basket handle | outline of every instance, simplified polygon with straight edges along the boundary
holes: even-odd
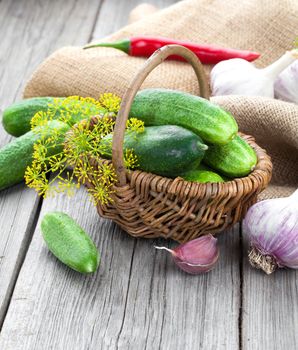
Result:
[[[210,95],[206,76],[202,64],[194,53],[185,47],[178,45],[167,45],[155,51],[149,58],[134,78],[127,89],[123,97],[117,117],[113,135],[112,152],[112,160],[118,179],[118,184],[123,187],[126,183],[126,170],[123,157],[123,144],[126,124],[132,103],[135,96],[140,87],[150,72],[165,60],[169,55],[177,55],[181,56],[192,65],[198,80],[200,91],[200,96],[209,100]]]

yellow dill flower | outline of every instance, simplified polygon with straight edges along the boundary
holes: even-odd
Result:
[[[115,170],[112,164],[105,163],[101,163],[100,165],[99,163],[98,169],[99,170],[95,171],[95,175],[98,181],[101,181],[102,183],[110,185],[110,184],[114,184],[117,180],[117,176],[115,172]]]
[[[36,181],[38,182],[42,178],[41,171],[42,169],[39,163],[35,162],[33,162],[32,165],[27,167],[25,171],[25,177],[24,175],[25,181],[25,182],[28,186],[29,187],[34,188],[34,185]]]
[[[46,125],[49,120],[52,120],[47,112],[41,111],[39,112],[37,112],[32,118],[30,122],[31,128],[33,131],[36,127],[40,126],[39,127]]]
[[[111,194],[113,193],[111,186],[107,186],[106,184],[103,184],[96,182],[93,188],[88,188],[87,190],[90,195],[91,193],[91,198],[95,206],[96,205],[100,203],[104,205],[109,203],[112,202]]]
[[[49,166],[51,170],[51,172],[54,172],[60,170],[64,170],[66,165],[66,161],[65,157],[63,153],[59,153],[61,154],[54,155],[48,158]]]
[[[100,117],[97,124],[96,124],[91,132],[93,136],[100,136],[100,138],[101,138],[108,134],[112,132],[115,124],[115,121],[111,116],[106,114]]]
[[[71,173],[68,171],[67,170],[66,174],[57,176],[58,182],[58,192],[62,192],[66,193],[66,195],[71,197],[72,196],[74,195],[75,191],[79,184],[75,183],[73,173]]]
[[[144,126],[144,122],[135,118],[131,118],[127,120],[126,127],[126,131],[131,132],[141,133],[144,132],[145,128]]]
[[[55,119],[71,125],[79,121],[72,129],[72,133],[67,133],[63,152],[53,155],[48,154],[49,148],[54,147],[61,143],[61,133],[53,131],[49,137],[47,131],[43,138],[35,144],[32,165],[26,170],[25,179],[28,186],[35,188],[38,193],[46,197],[56,192],[65,192],[70,196],[74,194],[75,189],[88,182],[92,186],[87,190],[92,197],[94,204],[107,204],[112,201],[112,196],[117,179],[115,169],[111,163],[102,162],[100,159],[111,146],[112,139],[108,142],[102,143],[102,138],[113,132],[115,121],[115,116],[119,109],[121,100],[114,94],[107,93],[101,95],[98,100],[73,96],[63,99],[58,98],[53,100],[46,112],[37,113],[33,118],[31,126],[36,128],[43,126],[49,121]],[[127,130],[137,133],[144,132],[144,122],[132,117],[127,123]],[[137,157],[132,150],[126,150],[124,154],[125,164],[128,169],[132,169],[138,166]],[[98,122],[90,129],[90,119],[91,115],[99,115]],[[74,170],[65,172],[67,165],[71,165]],[[47,175],[51,172],[56,174],[49,179]],[[98,160],[95,167],[93,159]],[[76,177],[77,183],[73,178]]]
[[[119,110],[121,101],[121,98],[116,95],[112,93],[104,93],[99,96],[99,103],[106,109],[110,112],[115,112],[116,114]]]
[[[47,194],[50,188],[49,182],[44,173],[41,172],[40,176],[29,184],[26,184],[30,187],[35,189],[37,193],[41,196],[46,197]]]
[[[88,161],[83,161],[81,158],[74,168],[74,174],[76,177],[79,183],[85,184],[87,182],[85,181],[90,181],[89,176],[91,173],[93,169],[93,167],[91,167]]]
[[[125,167],[128,169],[134,169],[138,167],[139,166],[137,157],[134,152],[133,149],[126,149],[124,152],[124,159]]]
[[[39,164],[44,164],[46,160],[47,156],[47,150],[46,146],[43,142],[39,141],[33,145],[33,155],[32,157],[35,162],[39,162]]]

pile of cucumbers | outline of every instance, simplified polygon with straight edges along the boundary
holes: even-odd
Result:
[[[157,174],[173,178],[179,176],[188,181],[197,182],[219,182],[228,181],[233,178],[245,176],[253,170],[257,162],[257,157],[254,151],[247,142],[237,135],[238,126],[232,115],[205,99],[180,91],[165,89],[146,89],[140,91],[135,97],[131,107],[130,116],[144,121],[145,127],[145,133],[134,135],[130,133],[125,133],[124,148],[133,149],[137,155],[140,169]],[[108,135],[105,139],[111,139],[112,135]],[[107,156],[111,157],[111,150]]]
[[[144,121],[145,131],[141,133],[126,132],[124,140],[124,149],[133,149],[138,159],[139,168],[145,171],[172,178],[179,176],[189,181],[204,182],[221,182],[232,178],[245,176],[251,172],[257,163],[257,158],[255,152],[242,138],[237,135],[238,127],[236,122],[232,115],[205,99],[186,93],[174,90],[164,89],[146,89],[140,91],[136,96],[131,107],[130,116]],[[22,181],[24,176],[25,170],[32,162],[33,146],[38,139],[38,133],[30,131],[30,120],[37,111],[46,111],[53,98],[47,97],[29,99],[13,104],[4,111],[2,121],[4,129],[11,135],[18,137],[0,150],[0,190]],[[113,135],[109,134],[101,141],[107,144],[105,158],[111,158],[110,141]],[[52,128],[58,128],[67,131],[70,126],[58,121],[52,121]],[[90,105],[90,116],[96,113],[94,106]],[[73,124],[79,121],[81,116],[76,115],[73,120]],[[87,118],[85,113],[81,118]]]

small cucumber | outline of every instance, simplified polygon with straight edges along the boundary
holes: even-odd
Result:
[[[203,162],[205,163],[214,169],[227,176],[232,178],[246,176],[253,170],[257,163],[257,157],[255,152],[249,144],[239,136],[237,135],[232,141],[225,145],[211,145],[206,152]]]
[[[192,131],[201,137],[205,141],[212,144],[226,144],[236,135],[238,128],[237,124],[233,116],[216,105],[203,98],[183,92],[166,89],[145,89],[137,93],[132,104],[130,112],[130,117],[134,117],[143,120],[146,125],[178,125],[186,128]]]
[[[41,97],[26,99],[13,104],[4,110],[2,119],[2,123],[5,130],[10,134],[17,137],[22,135],[31,130],[30,122],[33,116],[39,111],[46,112],[56,99],[60,105],[66,98]],[[87,116],[91,116],[100,113],[103,109],[90,102],[73,99],[68,102],[64,105],[58,108],[55,107],[55,112],[54,119],[59,118],[63,112],[65,112],[68,108],[72,108],[74,104],[81,104],[84,111],[84,115],[81,115],[81,109],[76,110],[79,112],[73,112],[70,124],[74,124]]]
[[[32,159],[34,143],[41,137],[39,132],[31,131],[9,143],[0,149],[0,190],[8,187],[23,181],[26,168],[32,163]],[[58,129],[64,133],[69,130],[69,126],[67,124],[57,121],[51,121],[46,127],[50,136],[51,132]],[[63,147],[64,146],[60,145],[55,147],[51,147],[48,152],[48,155],[53,155],[62,151]],[[61,143],[64,142],[62,138]],[[43,128],[41,128],[41,133]]]
[[[30,131],[30,123],[31,119],[37,112],[42,111],[47,111],[48,107],[48,104],[53,103],[54,98],[50,97],[38,97],[36,98],[26,99],[15,103],[5,109],[3,113],[2,122],[3,126],[7,133],[17,137],[22,135],[29,131]]]
[[[191,182],[208,183],[213,183],[224,182],[223,178],[219,175],[216,173],[212,171],[200,169],[195,169],[197,170],[191,170],[183,174],[181,177],[187,181]]]
[[[192,169],[198,166],[204,155],[205,151],[208,147],[202,142],[202,139],[191,131],[175,125],[165,125],[163,126],[157,126],[145,127],[144,133],[126,132],[124,140],[124,149],[132,149],[137,158],[139,168],[145,171],[168,177],[174,177],[189,169]],[[106,157],[111,159],[111,143],[112,135],[108,134],[102,141],[106,146]]]
[[[64,213],[60,212],[49,212],[43,218],[41,224],[41,229],[43,237],[49,249],[58,259],[71,268],[82,273],[91,273],[96,271],[100,260],[98,252],[92,240],[86,233],[71,217]]]

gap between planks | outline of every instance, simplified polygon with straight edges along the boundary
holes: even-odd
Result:
[[[7,300],[1,311],[0,326],[0,335],[1,333],[2,327],[7,313],[11,298],[13,294],[17,279],[25,259],[26,254],[29,248],[33,235],[35,231],[42,205],[43,199],[39,198],[36,209],[34,208],[32,212],[33,216],[33,220],[29,220],[28,227],[26,230],[26,233],[24,243],[21,248],[19,252],[19,260],[18,258],[19,263],[16,265],[14,278],[11,279],[11,285],[9,293],[7,293]]]
[[[37,65],[41,63],[50,52],[61,46],[68,44],[83,44],[87,41],[91,34],[97,19],[97,14],[102,1],[92,0],[87,4],[82,1],[70,0],[64,3],[62,8],[60,2],[54,1],[41,2],[37,0],[30,0],[23,2],[7,0],[0,2],[0,29],[5,33],[2,43],[2,50],[0,54],[0,60],[6,63],[0,67],[1,82],[0,86],[1,104],[1,112],[7,106],[14,102],[16,98],[20,98],[21,88]],[[0,326],[3,324],[13,290],[29,246],[42,202],[33,191],[20,184],[1,192],[0,199],[0,207],[3,207],[0,217],[2,228],[2,232],[0,244],[0,277],[1,281],[0,290]],[[0,146],[10,141],[12,137],[6,134],[2,127],[0,127]],[[76,33],[76,26],[82,27]],[[89,21],[82,26],[87,17]]]

